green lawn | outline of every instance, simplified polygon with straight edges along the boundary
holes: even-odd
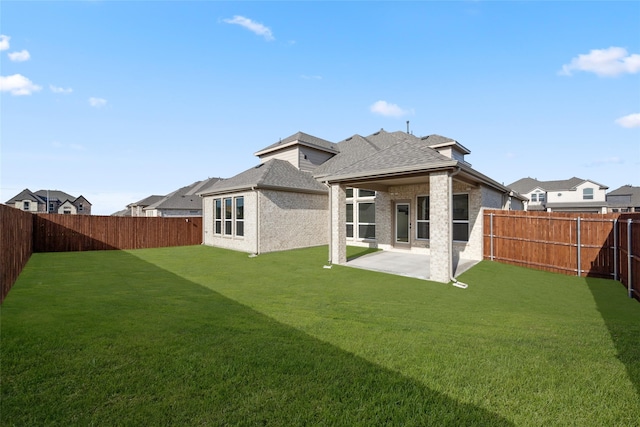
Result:
[[[557,275],[484,261],[460,277],[470,288],[463,290],[452,286],[338,266],[325,270],[326,247],[255,256],[201,246],[148,250],[34,254],[1,308],[0,364],[1,384],[0,425],[159,425],[363,425],[516,425],[637,426],[640,412],[640,304],[626,297],[625,288],[617,282]],[[350,247],[350,256],[361,250]]]

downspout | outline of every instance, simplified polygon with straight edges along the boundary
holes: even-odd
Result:
[[[456,170],[448,173],[448,179],[449,215],[448,225],[449,229],[448,250],[451,257],[451,262],[449,265],[449,276],[452,281],[454,286],[465,289],[469,286],[467,284],[457,281],[454,276],[453,271],[453,203],[453,177],[458,174],[462,169],[457,165]]]
[[[256,231],[256,246],[255,253],[256,257],[259,253],[259,251],[260,245],[259,247],[260,235],[260,226],[259,221],[260,217],[259,213],[260,207],[260,202],[259,191],[254,187],[252,187],[252,191],[254,191],[256,195],[256,219],[255,223]]]

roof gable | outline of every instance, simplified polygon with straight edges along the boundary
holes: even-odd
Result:
[[[7,201],[6,204],[11,205],[9,204],[14,204],[17,202],[26,200],[35,202],[44,203],[44,200],[43,200],[34,193],[32,192],[28,189],[24,189],[18,194]]]
[[[273,152],[297,145],[303,145],[323,151],[335,154],[338,152],[335,144],[331,142],[302,132],[297,132],[297,133],[254,153],[256,156],[260,157]]]

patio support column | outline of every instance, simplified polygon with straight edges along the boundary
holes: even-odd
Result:
[[[331,184],[330,191],[330,222],[329,262],[335,264],[342,264],[346,262],[346,192],[344,187],[339,184]]]
[[[447,171],[435,172],[430,174],[430,196],[429,200],[430,216],[429,220],[430,234],[430,280],[444,283],[448,283],[451,277],[453,257],[452,256],[452,238],[451,191],[450,180],[452,179]]]

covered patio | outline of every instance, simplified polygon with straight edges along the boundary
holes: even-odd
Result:
[[[380,251],[349,259],[344,265],[351,267],[397,275],[425,280],[431,280],[430,267],[430,255],[399,251]],[[453,276],[457,278],[461,274],[479,262],[478,260],[463,259],[453,260]]]

